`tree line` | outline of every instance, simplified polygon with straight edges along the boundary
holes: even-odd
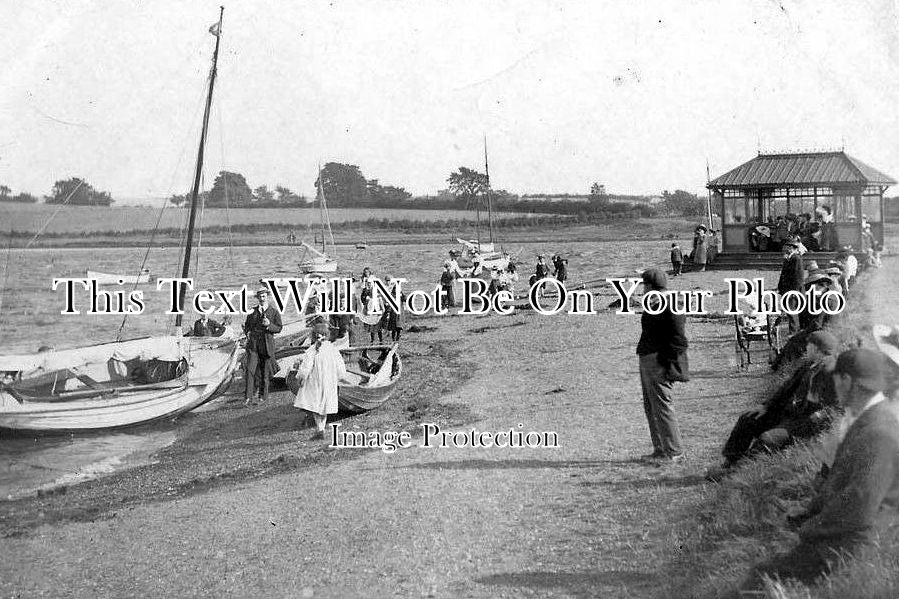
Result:
[[[109,192],[100,191],[95,189],[82,178],[72,177],[72,178],[56,181],[51,191],[50,195],[44,196],[44,202],[48,204],[59,204],[105,206],[111,205],[114,201]],[[37,203],[39,198],[33,194],[22,192],[13,195],[11,189],[5,185],[0,185],[0,202]]]
[[[492,189],[485,173],[463,166],[452,172],[447,179],[448,187],[434,196],[414,196],[403,188],[393,185],[382,185],[378,179],[367,179],[358,165],[327,162],[314,182],[314,195],[310,197],[297,194],[282,185],[276,186],[273,192],[265,185],[252,189],[242,174],[222,170],[216,177],[212,189],[200,197],[207,207],[305,207],[318,205],[322,195],[330,207],[417,209],[432,210],[465,210],[479,208],[486,211],[488,202],[497,211],[602,217],[614,216],[645,217],[659,214],[691,216],[700,214],[706,204],[697,195],[681,190],[662,192],[662,201],[656,206],[651,205],[647,196],[610,195],[603,184],[594,182],[587,194],[528,194],[520,196],[501,189]],[[189,194],[172,196],[168,201],[179,206],[188,204]]]
[[[644,217],[656,215],[685,216],[689,217],[705,215],[707,200],[685,190],[662,191],[660,203],[651,204],[648,197],[609,194],[604,185],[594,181],[588,194],[531,194],[519,195],[491,187],[486,174],[462,165],[447,177],[447,187],[435,196],[414,197],[402,187],[381,184],[378,179],[367,179],[357,165],[327,162],[314,182],[314,195],[310,197],[297,193],[282,185],[277,185],[271,190],[266,184],[251,188],[243,174],[227,171],[219,171],[211,189],[200,194],[200,199],[207,208],[275,208],[316,206],[323,198],[331,208],[379,208],[469,210],[491,208],[498,211],[526,213],[538,213],[600,218],[613,216]],[[110,206],[114,201],[108,192],[96,190],[81,177],[58,180],[44,201],[49,204]],[[27,193],[12,195],[9,187],[0,184],[0,202],[37,203],[38,197]],[[172,205],[181,206],[189,205],[189,194],[176,195],[167,199]]]

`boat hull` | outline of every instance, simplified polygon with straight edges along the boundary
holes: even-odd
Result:
[[[87,398],[64,401],[19,401],[7,390],[0,390],[0,428],[9,430],[51,433],[113,429],[144,424],[176,416],[196,408],[214,398],[225,389],[233,377],[238,359],[239,347],[236,340],[215,338],[184,338],[186,343],[185,351],[189,366],[186,384],[171,388],[115,392]],[[117,344],[105,344],[104,347],[137,343],[141,339]],[[76,356],[79,350],[63,350]]]
[[[353,384],[339,383],[338,388],[338,403],[339,413],[363,413],[379,407],[388,401],[394,392],[402,372],[402,364],[395,344],[391,346],[373,346],[341,349],[344,359],[351,367],[357,356],[363,356],[363,352],[388,351],[387,358],[380,369],[386,369],[384,382],[375,384]],[[284,364],[286,375],[286,383],[291,392],[295,394],[299,392],[300,384],[296,371],[292,366],[305,350],[294,350],[279,352],[280,358],[279,365]],[[372,378],[377,379],[382,370],[377,373],[373,373]]]
[[[320,262],[304,262],[299,264],[299,272],[302,274],[325,274],[336,273],[338,269],[338,262],[331,260]]]

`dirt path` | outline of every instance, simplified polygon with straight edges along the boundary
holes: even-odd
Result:
[[[315,449],[324,457],[260,480],[223,485],[168,501],[124,502],[97,511],[95,520],[46,524],[4,539],[0,569],[0,594],[31,596],[154,596],[376,597],[399,596],[472,597],[646,597],[665,587],[658,575],[658,561],[678,548],[665,543],[667,515],[698,500],[706,487],[700,473],[716,459],[723,433],[757,388],[766,369],[736,370],[731,321],[696,318],[688,324],[693,381],[676,389],[677,406],[689,456],[684,465],[660,467],[636,459],[651,449],[642,409],[634,348],[639,330],[638,318],[604,312],[594,316],[541,316],[527,312],[510,317],[448,317],[426,321],[437,330],[410,337],[405,351],[425,354],[430,348],[452,346],[463,357],[454,389],[433,400],[468,411],[470,422],[459,430],[502,431],[522,425],[522,431],[557,431],[560,447],[554,449],[496,448],[443,449],[414,447],[389,454],[378,450]],[[677,281],[679,287],[723,288],[722,273],[706,273]],[[278,439],[289,457],[292,442],[301,456],[309,433],[284,431]],[[351,451],[356,459],[330,459],[326,456]]]

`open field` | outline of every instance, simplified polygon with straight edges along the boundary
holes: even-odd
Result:
[[[47,233],[70,233],[78,235],[85,232],[151,230],[155,227],[160,212],[159,208],[135,206],[92,207],[88,206],[58,206],[42,204],[23,204],[0,203],[0,222],[4,233],[10,230],[38,232],[53,215],[52,220],[43,231]],[[308,226],[317,227],[320,221],[318,208],[253,209],[239,208],[235,209],[206,209],[198,223],[199,227],[231,226],[241,224],[272,224],[294,226],[299,230]],[[328,210],[333,225],[349,221],[363,221],[373,218],[382,219],[424,221],[449,220],[472,220],[476,217],[473,211],[450,210],[434,210],[340,208]],[[164,210],[159,228],[180,228],[185,224],[188,213],[186,209],[169,206]],[[498,219],[527,217],[535,215],[518,213],[497,213],[493,216]]]

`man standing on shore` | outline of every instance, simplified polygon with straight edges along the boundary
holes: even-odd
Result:
[[[674,314],[668,304],[657,315],[644,311],[641,317],[642,332],[637,349],[644,406],[654,451],[643,458],[675,463],[682,461],[684,457],[678,425],[671,395],[673,382],[684,382],[689,381],[686,352],[688,345],[685,330],[685,316]],[[667,277],[660,269],[650,268],[641,273],[645,292],[656,291],[664,294],[667,287]],[[655,305],[661,301],[656,298]]]
[[[258,304],[252,313],[248,315],[243,328],[247,336],[246,349],[245,380],[245,405],[249,405],[258,392],[259,402],[267,401],[271,377],[276,372],[275,351],[273,335],[281,331],[282,325],[280,313],[272,306],[268,305],[268,290],[264,288],[259,288],[256,293]]]
[[[838,431],[842,438],[827,479],[805,510],[789,517],[791,524],[799,525],[799,545],[789,552],[775,557],[756,568],[743,586],[742,591],[760,587],[762,576],[797,579],[808,584],[840,563],[844,557],[877,540],[878,534],[897,523],[896,507],[899,503],[899,421],[896,407],[884,397],[885,381],[883,356],[875,351],[863,348],[844,351],[838,358],[833,374],[833,380],[839,402],[846,409]]]
[[[804,271],[803,261],[798,249],[798,245],[793,240],[788,240],[783,243],[783,260],[781,272],[778,282],[777,291],[781,296],[790,291],[802,292],[805,274]],[[799,316],[794,314],[789,314],[789,328],[791,333],[795,333],[800,329]]]

